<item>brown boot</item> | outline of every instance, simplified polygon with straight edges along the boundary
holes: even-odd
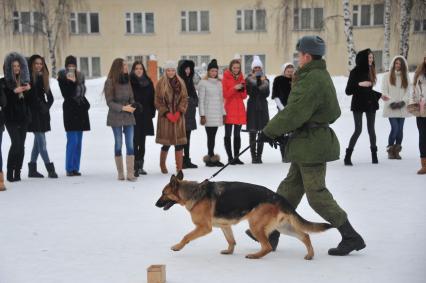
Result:
[[[395,145],[391,145],[387,147],[388,159],[392,159],[390,160],[396,159],[395,152]]]
[[[402,146],[397,144],[395,145],[394,146],[394,153],[395,157],[397,160],[401,160],[402,159],[399,153],[401,152],[402,148]]]
[[[421,158],[421,162],[422,168],[416,173],[418,174],[422,174],[420,175],[426,174],[426,158]]]
[[[134,155],[127,155],[126,157],[126,161],[127,179],[128,181],[132,181],[133,182],[137,180],[137,179],[134,175]]]
[[[183,150],[179,150],[181,151],[175,151],[175,155],[176,169],[176,173],[177,173],[182,170],[183,162]]]
[[[123,160],[122,156],[115,156],[115,161],[117,169],[118,175],[118,180],[125,180],[124,173],[123,164]]]
[[[5,191],[6,189],[5,185],[4,184],[4,177],[3,172],[0,172],[0,191]]]
[[[160,153],[160,164],[161,172],[164,174],[168,174],[168,171],[166,165],[166,161],[168,153],[168,151],[165,151],[161,150]]]

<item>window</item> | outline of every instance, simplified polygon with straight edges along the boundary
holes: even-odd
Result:
[[[78,58],[79,64],[79,68],[81,72],[86,76],[84,77],[91,78],[99,77],[101,76],[101,72],[100,57],[80,57]]]
[[[378,4],[370,5],[353,5],[352,14],[352,22],[353,26],[382,26],[384,25],[384,6],[383,2]]]
[[[208,32],[209,30],[209,11],[181,11],[181,31],[184,32]]]
[[[39,12],[22,12],[14,11],[13,14],[13,32],[16,33],[38,33],[43,31],[43,18],[41,13]]]
[[[425,32],[426,30],[426,20],[414,20],[414,31],[417,32]]]
[[[100,32],[99,18],[99,14],[97,13],[71,13],[70,16],[70,30],[71,34],[95,34]]]
[[[130,71],[132,67],[132,66],[135,61],[140,61],[144,64],[145,68],[147,68],[147,64],[149,59],[149,55],[128,55],[130,56],[126,56],[126,58],[128,65]]]
[[[382,60],[382,51],[380,50],[376,51],[372,51],[372,52],[374,56],[374,60],[376,72],[381,72],[383,71]]]
[[[195,66],[201,66],[203,63],[208,64],[210,61],[210,56],[208,55],[184,55],[180,57],[182,58],[180,59],[187,60],[191,60],[193,61]]]
[[[237,27],[237,31],[266,31],[266,10],[262,9],[258,9],[254,10],[236,10]]]
[[[324,16],[323,12],[323,8],[304,8],[300,9],[294,9],[293,22],[293,26],[294,30],[317,30],[322,29],[323,25],[323,20]]]
[[[251,65],[253,60],[253,56],[255,55],[244,55],[242,59],[243,59],[243,69],[245,74],[248,74],[252,72]],[[263,71],[265,74],[266,66],[266,56],[264,55],[258,55],[263,64]]]

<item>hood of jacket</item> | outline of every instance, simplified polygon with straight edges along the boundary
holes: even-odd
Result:
[[[395,60],[399,58],[399,59],[403,60],[404,63],[406,67],[406,77],[409,78],[408,65],[407,61],[406,60],[403,56],[399,55],[396,56],[392,59],[390,64],[389,67],[389,71],[391,70],[393,65],[394,65]]]
[[[189,79],[192,79],[194,75],[194,71],[195,65],[193,61],[191,60],[180,60],[178,64],[178,74],[182,79],[186,80],[187,76],[186,75],[185,70],[188,66],[190,68],[190,72]]]
[[[30,76],[27,61],[22,55],[16,52],[13,52],[6,55],[4,62],[3,69],[5,80],[7,87],[11,88],[15,88],[16,87],[16,83],[14,79],[12,64],[15,60],[19,62],[21,67],[20,76],[20,82],[21,84],[25,84],[30,83]]]
[[[358,52],[356,56],[356,68],[361,69],[359,70],[367,71],[369,70],[368,59],[368,55],[372,52],[371,49],[365,49],[363,50]],[[373,66],[375,64],[374,60],[373,62]]]

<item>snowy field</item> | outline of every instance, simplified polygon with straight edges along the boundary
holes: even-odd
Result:
[[[169,248],[193,227],[188,214],[184,208],[176,206],[165,212],[154,205],[170,176],[160,174],[158,163],[160,147],[151,136],[147,141],[146,169],[150,175],[141,177],[134,183],[117,181],[113,155],[113,135],[106,123],[107,108],[101,94],[103,79],[87,81],[89,101],[93,104],[90,113],[92,131],[84,134],[81,170],[83,177],[65,177],[64,163],[66,139],[62,121],[62,99],[56,85],[52,87],[56,100],[52,110],[52,131],[47,134],[48,150],[60,176],[58,180],[46,179],[28,180],[26,165],[23,170],[23,182],[7,184],[8,191],[0,193],[0,283],[146,283],[146,268],[152,264],[167,264],[167,282],[175,283],[212,282],[272,282],[426,282],[426,210],[423,202],[426,198],[425,177],[415,174],[419,167],[418,136],[414,117],[406,120],[401,161],[387,160],[385,149],[390,126],[388,120],[381,117],[381,111],[377,114],[376,123],[379,152],[379,165],[371,164],[368,136],[365,127],[353,154],[354,168],[344,167],[342,159],[328,164],[327,186],[339,203],[348,213],[352,223],[365,239],[368,248],[345,257],[330,257],[326,251],[339,243],[340,237],[336,229],[311,236],[316,255],[312,261],[303,260],[306,251],[304,245],[296,239],[283,236],[277,251],[259,260],[250,260],[243,257],[257,250],[260,246],[245,235],[246,222],[233,227],[237,245],[234,255],[222,255],[218,252],[228,246],[221,231],[216,229],[210,234],[191,243],[179,252],[172,252]],[[251,165],[248,151],[241,159],[248,165],[229,167],[214,180],[236,180],[260,184],[275,190],[288,171],[289,165],[280,163],[280,152],[265,145],[264,165]],[[343,112],[342,116],[333,126],[340,140],[342,156],[353,129],[352,114],[349,110],[350,98],[343,94],[346,78],[337,76],[334,80]],[[207,153],[204,127],[192,133],[192,162],[202,165],[202,157]],[[211,176],[217,169],[202,166],[195,170],[185,170],[186,179],[201,181]],[[304,198],[297,210],[307,220],[321,221],[320,217],[311,209]],[[223,128],[218,132],[216,149],[222,157],[226,156],[223,145]],[[9,136],[4,132],[3,145],[3,159],[5,164],[9,145]],[[33,139],[32,134],[28,134],[25,161],[28,162]],[[169,171],[174,171],[174,156],[170,153],[168,163]],[[248,135],[243,133],[243,147],[248,144]],[[39,158],[39,171],[46,174],[43,164]],[[270,102],[271,117],[276,112],[274,104]]]

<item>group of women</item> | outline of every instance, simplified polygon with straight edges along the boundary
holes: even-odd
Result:
[[[144,64],[139,61],[134,62],[130,70],[127,62],[120,58],[114,60],[107,77],[103,90],[108,108],[107,125],[111,127],[115,141],[114,154],[119,180],[135,181],[139,175],[145,175],[144,162],[146,137],[154,135],[153,119],[158,111],[156,142],[162,145],[160,153],[160,168],[162,173],[167,174],[166,160],[170,147],[174,147],[175,153],[176,171],[197,167],[190,158],[191,132],[197,129],[196,110],[198,106],[199,122],[205,128],[207,139],[207,154],[203,159],[207,167],[224,166],[215,150],[216,135],[219,127],[225,126],[224,145],[230,165],[244,164],[239,158],[241,146],[241,132],[244,125],[250,137],[250,151],[253,165],[262,163],[263,144],[256,142],[260,133],[269,120],[268,101],[270,90],[269,81],[263,71],[263,64],[258,56],[254,56],[250,74],[243,76],[240,58],[233,59],[220,77],[218,62],[214,59],[208,64],[207,73],[199,82],[195,82],[194,62],[187,60],[165,62],[163,74],[155,86],[146,71]],[[356,57],[356,67],[351,71],[345,93],[352,96],[351,108],[354,117],[355,129],[347,148],[344,160],[345,165],[352,165],[352,153],[362,130],[362,117],[365,112],[373,163],[378,163],[376,137],[374,128],[376,112],[379,108],[379,99],[384,99],[383,116],[388,118],[391,126],[387,149],[389,159],[401,159],[404,120],[408,116],[415,115],[419,132],[419,146],[422,166],[417,174],[426,174],[426,112],[425,108],[426,78],[426,54],[415,73],[414,82],[410,82],[407,63],[404,57],[396,56],[392,61],[389,72],[383,76],[381,92],[374,91],[373,87],[377,81],[373,54],[369,48],[358,53]],[[12,182],[20,181],[24,155],[24,148],[27,132],[34,133],[34,142],[28,167],[28,177],[44,178],[37,170],[37,158],[41,155],[49,178],[57,178],[54,165],[49,159],[45,133],[50,131],[50,108],[54,102],[49,83],[49,72],[42,56],[34,55],[27,59],[14,51],[6,56],[3,67],[4,76],[0,81],[0,146],[5,126],[12,142],[7,160],[7,181]],[[90,104],[85,96],[86,92],[84,75],[77,69],[77,59],[73,56],[68,56],[65,61],[65,68],[58,72],[58,82],[63,98],[63,119],[67,138],[65,167],[67,176],[80,176],[80,164],[83,132],[90,130],[89,110]],[[291,62],[282,65],[282,73],[273,80],[272,98],[281,112],[286,106],[295,69]],[[0,148],[0,191],[5,189]],[[123,135],[126,148],[126,158],[122,157]],[[285,148],[280,148],[284,161]],[[248,97],[247,110],[244,102]]]

